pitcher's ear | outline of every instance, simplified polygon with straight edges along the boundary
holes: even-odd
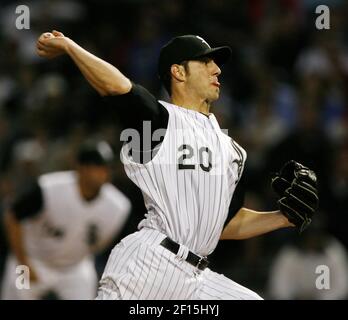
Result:
[[[173,64],[171,67],[171,73],[174,78],[179,81],[181,81],[185,80],[186,74],[186,72],[184,66],[177,64]]]

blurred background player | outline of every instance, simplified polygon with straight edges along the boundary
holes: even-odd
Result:
[[[111,147],[104,141],[87,141],[81,147],[77,156],[77,169],[73,171],[62,171],[42,175],[33,183],[17,196],[5,214],[5,224],[9,242],[12,252],[8,257],[6,264],[2,289],[2,299],[92,299],[96,296],[97,276],[93,255],[105,249],[121,230],[130,212],[131,204],[127,197],[108,181],[110,173],[109,163],[113,160],[113,153]],[[17,274],[15,269],[19,265],[25,265],[29,267],[30,273],[30,289],[16,289],[16,282]]]
[[[348,256],[342,243],[336,238],[328,233],[323,222],[319,220],[315,220],[312,227],[305,232],[302,237],[295,240],[292,245],[287,245],[283,247],[276,256],[270,269],[269,278],[269,294],[272,299],[298,299],[330,300],[345,299],[348,297]]]

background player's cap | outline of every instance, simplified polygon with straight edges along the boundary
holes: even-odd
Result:
[[[169,69],[172,64],[179,64],[186,60],[194,60],[202,57],[209,56],[213,58],[215,62],[219,66],[223,64],[229,59],[231,55],[231,51],[230,47],[226,46],[211,48],[209,44],[201,37],[196,35],[182,35],[174,38],[162,47],[160,54],[158,66],[158,72],[160,79],[167,73]]]
[[[79,149],[77,155],[77,163],[84,165],[107,165],[111,163],[114,159],[114,154],[110,145],[105,141],[94,141],[90,140],[83,143]]]

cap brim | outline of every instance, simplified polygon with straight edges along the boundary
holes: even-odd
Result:
[[[221,46],[223,47],[219,47],[208,49],[204,52],[192,58],[210,57],[212,57],[216,64],[220,65],[219,66],[224,64],[228,61],[231,56],[232,52],[231,48],[227,46]]]

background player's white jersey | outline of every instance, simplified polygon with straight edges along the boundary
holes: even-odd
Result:
[[[175,241],[184,245],[197,254],[204,256],[208,255],[215,249],[227,217],[230,201],[236,186],[242,174],[246,157],[246,152],[228,136],[222,132],[214,115],[210,113],[209,117],[199,112],[180,107],[161,101],[160,102],[169,112],[168,127],[163,141],[153,160],[145,164],[139,164],[134,161],[130,152],[131,143],[124,146],[121,153],[126,172],[129,177],[142,191],[147,211],[146,218],[139,224],[139,228],[145,226],[159,230]]]
[[[80,193],[75,172],[71,171],[43,174],[39,179],[39,184],[42,190],[43,198],[43,211],[36,217],[29,220],[23,220],[23,230],[25,249],[28,256],[40,260],[53,267],[66,267],[77,263],[90,254],[91,250],[116,235],[121,229],[125,222],[130,210],[130,202],[119,190],[109,183],[103,185],[98,196],[89,202],[83,199]]]

